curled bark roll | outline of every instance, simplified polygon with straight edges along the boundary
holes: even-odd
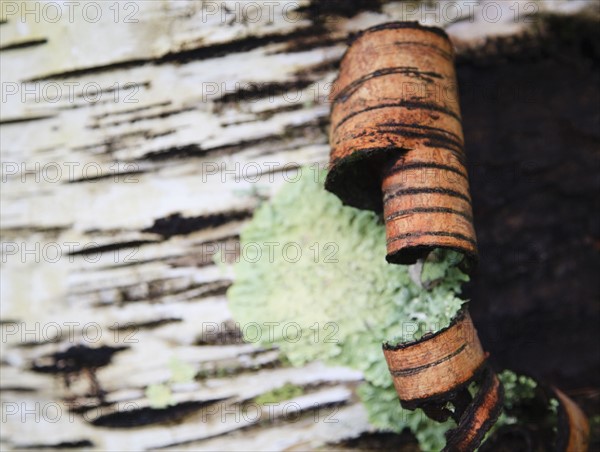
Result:
[[[330,170],[326,182],[326,188],[337,195],[347,205],[384,212],[387,237],[387,260],[392,263],[411,264],[435,248],[453,249],[463,253],[471,263],[477,259],[476,239],[473,225],[457,87],[453,61],[453,48],[446,34],[440,29],[420,26],[416,23],[395,22],[371,28],[359,35],[344,56],[331,96],[332,107],[330,140],[331,146]]]
[[[463,308],[455,318],[450,326],[434,334],[426,336],[419,341],[396,345],[384,344],[383,351],[399,397],[403,406],[410,409],[414,409],[423,403],[443,399],[451,392],[472,380],[485,361],[486,355],[483,350],[468,311]]]
[[[452,417],[458,426],[448,432],[446,450],[451,451],[463,451],[474,450],[480,443],[484,435],[496,421],[502,409],[503,397],[502,387],[496,375],[485,365],[487,356],[482,349],[478,336],[467,310],[463,308],[448,327],[432,335],[427,336],[416,342],[394,345],[384,344],[383,350],[397,392],[403,407],[410,409],[422,408],[429,417],[440,422]],[[471,396],[467,386],[473,382],[479,382],[479,388],[475,397]],[[451,403],[455,406],[453,411],[448,410],[447,403]]]

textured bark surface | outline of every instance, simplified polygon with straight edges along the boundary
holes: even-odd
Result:
[[[328,88],[351,33],[378,23],[408,19],[403,2],[295,3],[284,20],[283,3],[257,21],[238,13],[209,15],[199,2],[148,1],[120,11],[119,21],[104,2],[101,21],[69,20],[66,14],[57,22],[3,16],[0,29],[3,99],[1,121],[2,184],[1,369],[2,409],[2,448],[81,447],[118,450],[177,446],[178,450],[309,449],[369,431],[364,410],[351,392],[361,376],[347,369],[330,369],[316,363],[299,370],[286,367],[276,352],[241,343],[230,321],[225,295],[232,275],[212,261],[217,250],[234,249],[240,229],[262,197],[271,195],[297,165],[327,162]],[[597,398],[598,351],[586,345],[596,334],[598,291],[593,269],[598,262],[596,224],[589,214],[597,206],[590,196],[598,181],[591,176],[598,140],[598,99],[597,35],[577,23],[570,34],[541,44],[529,41],[472,54],[463,49],[483,43],[485,36],[514,34],[530,26],[507,11],[497,23],[486,22],[479,11],[471,20],[440,20],[459,49],[458,75],[482,263],[471,292],[473,316],[485,348],[503,365],[551,379],[590,410]],[[272,414],[242,416],[243,405],[290,382],[305,392],[292,400],[302,413],[292,423],[280,407]],[[175,404],[163,409],[152,408],[144,392],[149,385],[169,382],[173,357],[193,370],[193,380],[171,385]],[[343,442],[343,447],[384,447],[407,438],[387,435]],[[508,88],[533,93],[535,102],[482,96]],[[540,8],[566,14],[585,7],[585,2],[542,2]]]

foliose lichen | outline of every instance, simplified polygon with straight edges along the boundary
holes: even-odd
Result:
[[[381,429],[399,432],[408,427],[414,432],[424,450],[439,450],[445,444],[444,433],[451,425],[451,421],[441,424],[430,420],[419,410],[415,412],[401,409],[382,351],[382,342],[405,342],[418,339],[428,332],[434,332],[447,326],[464,302],[458,296],[461,286],[468,278],[457,266],[458,260],[452,252],[437,250],[423,263],[420,276],[414,277],[415,268],[388,264],[385,259],[386,250],[384,225],[375,213],[344,206],[339,199],[322,188],[326,172],[303,167],[298,182],[287,184],[269,201],[258,208],[252,220],[242,232],[240,240],[243,256],[234,268],[235,280],[228,292],[229,306],[235,320],[242,325],[259,325],[259,334],[252,328],[241,328],[253,334],[252,341],[267,346],[277,345],[293,365],[299,366],[314,360],[322,360],[329,364],[346,366],[362,371],[365,381],[358,392],[368,412],[371,424]]]

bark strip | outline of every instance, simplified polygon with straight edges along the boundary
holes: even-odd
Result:
[[[567,452],[586,451],[589,447],[590,428],[588,420],[582,410],[567,396],[563,392],[556,388],[552,388],[559,402],[559,423],[558,427],[557,450],[562,450]]]
[[[407,407],[415,406],[413,402],[422,402],[439,398],[472,380],[485,361],[486,357],[468,311],[462,310],[448,328],[442,330],[419,341],[396,345],[384,344],[383,349],[385,358],[393,378],[395,387],[402,404]]]
[[[387,236],[387,260],[392,263],[411,264],[437,247],[460,251],[470,263],[477,261],[477,249],[465,162],[464,146],[452,45],[443,31],[413,23],[392,23],[367,30],[357,37],[344,56],[331,96],[331,165],[325,187],[339,196],[345,204],[384,212]]]

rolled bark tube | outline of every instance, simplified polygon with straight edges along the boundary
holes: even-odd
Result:
[[[447,443],[443,451],[471,451],[477,448],[485,435],[496,421],[501,413],[504,395],[502,386],[496,375],[486,363],[487,355],[483,350],[465,305],[459,312],[447,328],[414,342],[396,345],[384,344],[383,349],[396,391],[403,407],[413,410],[421,407],[427,416],[441,423],[451,417],[456,421],[457,426],[446,433]],[[474,398],[470,393],[469,384],[476,381],[479,385]],[[454,410],[448,410],[448,403],[454,404]]]
[[[418,149],[409,151],[389,168],[385,170],[382,184],[384,208],[383,213],[386,224],[387,255],[393,255],[395,263],[410,263],[428,253],[432,247],[453,249],[474,258],[477,254],[470,194],[468,190],[466,173],[459,163],[447,165],[433,159],[428,162],[421,162]]]
[[[415,342],[394,345],[384,344],[383,349],[385,358],[392,376],[395,388],[401,402],[406,408],[413,409],[423,403],[430,402],[447,398],[448,394],[463,386],[474,378],[486,359],[486,355],[483,350],[473,323],[467,310],[463,309],[457,315],[449,327]]]
[[[456,78],[453,63],[453,48],[447,36],[441,29],[426,27],[410,22],[395,22],[371,28],[361,33],[345,53],[330,98],[332,103],[330,141],[331,145],[330,169],[325,186],[346,204],[383,213],[387,232],[387,261],[409,265],[436,248],[449,248],[463,253],[469,262],[477,261],[477,249],[471,209]],[[425,175],[422,182],[406,178],[411,173]]]

